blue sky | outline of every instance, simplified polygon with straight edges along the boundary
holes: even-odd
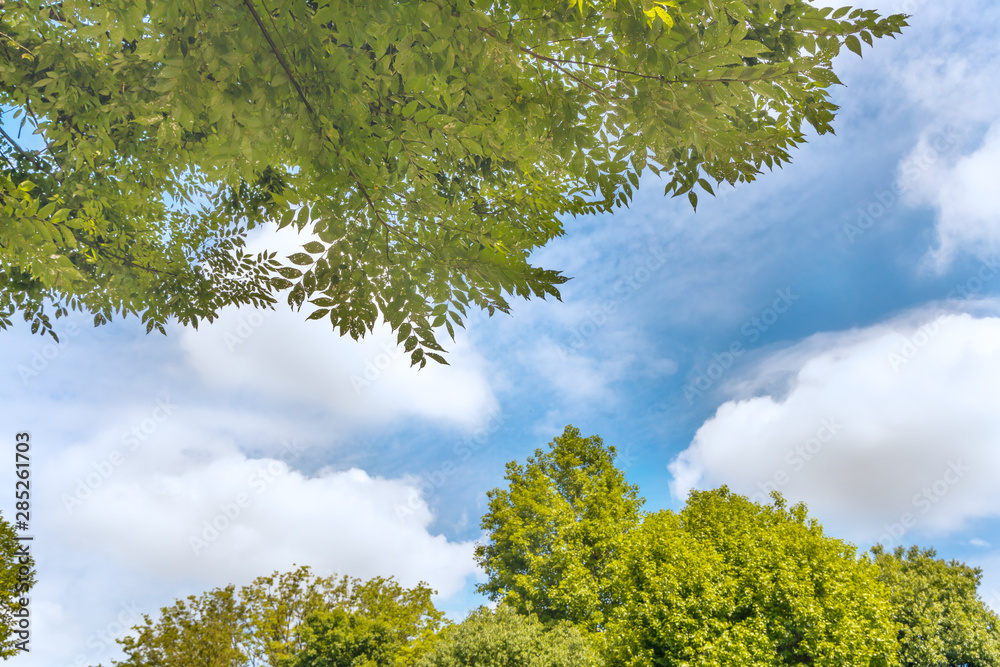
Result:
[[[653,509],[681,507],[688,490],[726,485],[749,496],[776,487],[793,501],[804,500],[829,532],[865,548],[876,542],[925,545],[984,569],[983,597],[1000,609],[1000,290],[1000,94],[996,85],[1000,6],[981,0],[912,0],[862,5],[913,16],[903,36],[839,61],[837,136],[812,137],[785,168],[701,202],[695,214],[684,200],[664,200],[660,181],[647,178],[632,206],[613,215],[567,221],[567,234],[537,254],[538,263],[573,276],[559,301],[518,302],[510,316],[475,315],[450,352],[451,367],[413,371],[384,330],[357,344],[289,312],[228,311],[212,326],[148,337],[133,318],[94,330],[82,317],[63,325],[58,347],[20,327],[0,334],[0,421],[7,433],[28,429],[33,435],[34,531],[40,578],[33,600],[34,649],[12,665],[89,665],[118,656],[113,642],[139,617],[184,596],[300,564],[353,576],[396,575],[405,585],[428,580],[454,619],[479,602],[472,553],[487,490],[503,483],[504,462],[523,459],[571,424],[619,448],[621,465]],[[204,525],[229,512],[229,526],[214,536]],[[295,239],[273,237],[254,241],[289,250]],[[9,517],[13,500],[2,494],[0,508]]]

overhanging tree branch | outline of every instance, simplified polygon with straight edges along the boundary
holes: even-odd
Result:
[[[272,52],[285,72],[311,117],[321,131],[325,130],[320,123],[319,117],[306,96],[290,66],[263,23],[251,0],[243,0],[244,5],[248,8],[255,22],[268,43]],[[347,172],[358,188],[360,192],[372,210],[377,220],[386,230],[399,232],[387,223],[372,199],[367,189],[356,175],[351,167]],[[404,234],[402,236],[418,246],[424,248],[415,239],[411,239]],[[332,137],[325,137],[333,144]]]

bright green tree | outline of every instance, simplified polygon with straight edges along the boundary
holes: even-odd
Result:
[[[565,621],[545,627],[536,617],[519,614],[510,607],[501,604],[494,612],[484,607],[475,611],[462,623],[447,630],[436,648],[418,663],[416,667],[597,667],[603,664],[593,647],[575,626]]]
[[[482,526],[490,535],[476,553],[489,578],[479,589],[520,611],[536,612],[545,623],[567,619],[595,632],[609,666],[636,667],[647,665],[717,667],[732,665],[886,666],[895,664],[898,649],[887,588],[877,579],[878,569],[866,559],[857,559],[854,547],[826,535],[801,504],[788,510],[779,495],[773,505],[761,506],[726,490],[692,493],[683,511],[640,514],[641,500],[613,464],[614,450],[595,437],[582,438],[578,430],[570,427],[543,452],[539,451],[523,465],[508,464],[508,489],[493,489]]]
[[[568,425],[562,435],[551,441],[548,451],[536,450],[524,467],[512,461],[507,467],[508,488],[488,491],[489,507],[481,526],[490,533],[490,541],[476,548],[476,560],[490,578],[477,589],[494,600],[501,600],[522,613],[535,614],[543,621],[566,620],[594,629],[604,621],[610,601],[608,568],[624,536],[639,524],[642,499],[614,465],[615,447],[606,447],[598,436],[582,437],[579,430]]]
[[[896,633],[886,587],[878,581],[878,569],[866,559],[857,559],[854,547],[827,535],[801,504],[788,509],[778,495],[772,505],[758,505],[723,488],[711,492],[693,492],[680,513],[664,511],[649,515],[631,535],[616,570],[615,604],[602,636],[611,664],[632,667],[649,665],[715,667],[750,665],[837,667],[845,665],[880,667],[896,664]]]
[[[279,297],[357,338],[385,319],[416,363],[441,358],[434,332],[462,324],[469,308],[508,311],[508,296],[558,295],[561,273],[529,264],[530,253],[563,232],[563,219],[626,205],[646,170],[665,176],[667,193],[695,198],[694,189],[752,179],[765,167],[781,166],[806,135],[805,123],[821,134],[831,131],[835,110],[828,89],[839,82],[830,64],[843,47],[861,54],[862,43],[899,32],[905,19],[859,9],[818,9],[803,0],[311,0],[61,0],[8,0],[0,19],[0,327],[20,313],[36,331],[52,333],[49,315],[80,309],[102,323],[117,315],[138,314],[150,332],[174,318],[190,325],[214,318],[225,304],[267,306]],[[307,231],[301,250],[286,258],[243,254],[247,231],[268,220]]]
[[[365,582],[345,577],[317,577],[305,566],[294,571],[261,577],[237,590],[233,585],[188,598],[162,609],[157,619],[145,615],[143,624],[136,627],[136,635],[119,640],[127,659],[113,663],[121,667],[187,667],[191,665],[226,667],[279,666],[297,658],[305,650],[341,641],[348,643],[357,655],[366,654],[371,646],[392,643],[387,653],[399,665],[410,665],[423,653],[423,643],[440,628],[444,616],[431,602],[433,591],[423,584],[407,589],[393,580],[378,577]],[[341,663],[306,662],[295,665],[336,665]]]
[[[898,547],[891,553],[878,546],[872,550],[883,582],[889,587],[896,621],[900,624],[900,663],[902,667],[1000,667],[1000,618],[986,606],[978,594],[982,571],[953,560],[949,562],[936,558],[935,550],[912,547],[908,550]]]
[[[358,614],[352,614],[340,609],[317,613],[307,618],[298,632],[304,646],[287,660],[281,663],[282,667],[391,667],[396,664],[396,657],[402,645],[396,628],[383,620],[378,620]]]
[[[30,591],[35,582],[34,563],[28,555],[28,562],[21,562],[25,557],[22,551],[23,543],[18,540],[13,526],[4,520],[0,513],[0,659],[5,659],[14,655],[21,650],[15,643],[23,639],[12,626],[15,619],[14,614],[24,609],[20,601],[29,597]]]

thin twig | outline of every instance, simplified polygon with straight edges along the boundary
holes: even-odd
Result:
[[[0,36],[7,38],[11,43],[20,48],[33,57],[35,55],[26,47],[17,42],[14,38],[7,34],[0,31]]]
[[[32,155],[20,147],[15,140],[0,127],[0,135],[22,156],[26,159],[31,161],[38,167],[42,169],[46,167],[45,163],[38,159],[37,156]]]
[[[550,63],[557,69],[565,74],[569,77],[598,94],[606,96],[608,94],[597,88],[585,80],[561,65],[559,61],[533,52],[526,47],[517,47],[521,50],[536,58]],[[488,28],[478,27],[480,31],[492,37],[497,41],[503,43],[503,41],[498,34]]]
[[[243,0],[244,4],[249,10],[263,35],[270,46],[272,51],[296,90],[299,97],[309,112],[314,118],[318,117],[316,113],[299,84],[285,58],[277,47],[263,23],[258,13],[250,0]]]
[[[248,8],[275,56],[282,67],[313,120],[318,124],[319,118],[298,82],[290,66],[278,48],[253,5],[251,0],[243,0],[244,5]],[[360,192],[373,211],[378,222],[389,231],[400,234],[409,241],[426,251],[423,245],[403,234],[387,223],[365,187],[355,173],[352,168],[348,168],[348,174],[354,181]],[[320,131],[324,130],[320,124]]]

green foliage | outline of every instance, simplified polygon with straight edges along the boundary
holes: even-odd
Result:
[[[579,430],[569,426],[550,443],[548,453],[538,449],[523,467],[511,461],[507,467],[508,488],[488,491],[489,509],[482,521],[482,528],[490,532],[490,542],[477,547],[476,560],[490,578],[477,588],[494,600],[500,599],[522,613],[535,614],[543,621],[566,620],[594,629],[604,621],[610,601],[608,568],[624,535],[639,524],[642,501],[637,495],[637,488],[628,484],[614,464],[615,448],[605,446],[599,437],[582,438]]]
[[[606,448],[598,437],[582,438],[579,431],[569,426],[545,454],[538,450],[525,466],[508,463],[508,488],[490,491],[490,506],[482,525],[490,539],[476,553],[489,578],[480,590],[520,611],[537,614],[545,622],[568,620],[596,632],[608,665],[627,667],[650,665],[715,667],[742,665],[888,666],[896,664],[897,644],[887,588],[877,580],[878,570],[869,560],[856,558],[854,547],[826,535],[801,504],[788,510],[779,495],[772,506],[760,506],[725,489],[693,493],[682,512],[639,513],[642,500],[613,465],[614,448]]]
[[[419,662],[416,667],[596,667],[602,664],[594,649],[576,627],[566,621],[546,627],[535,617],[518,614],[510,607],[501,604],[495,612],[483,607],[475,611],[461,624],[447,629],[438,647]]]
[[[935,558],[936,552],[932,549],[922,550],[915,546],[905,551],[901,546],[891,553],[878,546],[872,550],[882,580],[890,589],[895,618],[900,625],[900,664],[904,667],[944,666],[1000,667],[1000,618],[979,599],[977,590],[981,579],[981,570],[953,560],[949,562]]]
[[[22,555],[17,553],[22,546],[13,528],[0,513],[0,659],[7,659],[20,651],[14,644],[19,639],[12,631],[13,613],[22,610],[21,600],[29,597],[30,590],[35,582],[34,564],[29,555],[27,563],[21,562]],[[21,567],[28,567],[27,571],[22,571]]]
[[[323,662],[322,647],[347,646],[354,656],[368,656],[375,660],[370,666],[389,664],[378,661],[391,658],[407,666],[421,653],[420,643],[439,629],[444,615],[431,604],[432,590],[422,584],[407,590],[391,579],[377,578],[365,582],[345,577],[315,577],[306,566],[294,571],[260,578],[237,591],[233,585],[179,601],[163,610],[156,621],[145,615],[143,624],[136,627],[137,635],[119,640],[128,659],[113,664],[125,667],[185,667],[195,665],[227,667],[276,666],[292,663],[297,667],[356,663]],[[371,654],[372,647],[384,647]]]
[[[883,666],[896,664],[896,634],[886,589],[877,579],[877,568],[867,560],[857,560],[854,547],[827,535],[801,504],[787,510],[778,495],[772,506],[760,506],[723,488],[708,492],[693,492],[681,513],[665,511],[649,515],[631,536],[616,569],[615,609],[603,635],[611,664],[632,667],[651,664],[723,667],[729,665],[811,665],[829,667],[848,665]]]
[[[282,667],[392,667],[400,645],[397,630],[387,622],[335,609],[317,613],[306,619],[299,633],[304,646],[294,657],[282,663]]]
[[[690,196],[717,183],[745,181],[789,159],[789,150],[804,141],[803,121],[822,134],[831,131],[835,109],[827,90],[838,82],[830,63],[844,46],[854,51],[905,26],[902,15],[880,18],[874,11],[817,9],[803,0],[600,0],[570,3],[533,0],[283,0],[188,0],[180,3],[139,0],[8,1],[0,21],[0,100],[5,128],[14,120],[35,134],[38,150],[4,131],[0,146],[0,327],[20,312],[38,333],[52,332],[48,312],[89,311],[99,325],[117,314],[138,314],[151,332],[172,318],[195,326],[229,304],[265,307],[280,297],[356,339],[384,319],[417,364],[443,360],[435,335],[443,326],[451,336],[472,307],[507,312],[509,296],[556,296],[565,276],[528,263],[531,252],[563,233],[563,218],[626,206],[646,169],[666,177],[666,193]],[[245,233],[268,219],[311,232],[300,251],[281,261],[272,254],[244,255]]]

